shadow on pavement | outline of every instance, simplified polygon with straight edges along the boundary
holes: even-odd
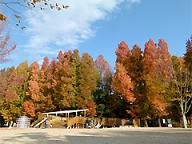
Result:
[[[20,133],[13,134],[9,136],[2,137],[0,141],[4,144],[142,144],[189,144],[192,140],[191,136],[191,132],[187,133],[186,132],[170,130],[166,131],[159,131],[161,132],[155,131],[135,131],[117,130],[85,131],[78,134],[75,134],[67,135],[64,133],[60,133],[59,129],[57,130],[58,134],[54,134],[54,132],[51,134],[47,133],[47,131],[38,132],[34,132],[34,131],[30,133],[30,131],[23,133],[24,132]]]
[[[31,133],[18,133],[17,135],[9,137],[10,138],[3,138],[0,140],[4,143],[2,144],[63,144],[67,143],[67,141],[65,137],[64,138],[56,136],[50,136],[45,133],[37,132],[38,133],[35,132]]]

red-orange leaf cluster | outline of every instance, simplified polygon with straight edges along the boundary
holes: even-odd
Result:
[[[121,64],[117,63],[116,66],[116,72],[113,78],[112,83],[114,89],[124,97],[124,99],[130,102],[134,102],[135,100],[135,98],[133,92],[133,83],[131,82],[131,78],[127,74],[125,69]]]
[[[35,107],[32,101],[25,101],[23,104],[24,112],[25,110],[26,114],[32,117],[36,116],[35,115]]]

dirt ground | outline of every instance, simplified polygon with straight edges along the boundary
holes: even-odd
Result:
[[[192,144],[192,129],[185,129],[179,128],[181,129],[169,128],[120,128],[88,129],[59,129],[53,128],[47,129],[29,128],[25,129],[11,128],[12,129],[6,128],[0,128],[0,144],[142,144]]]

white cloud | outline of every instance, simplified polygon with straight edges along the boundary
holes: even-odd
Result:
[[[59,0],[60,1],[70,6],[69,8],[61,11],[48,10],[42,11],[39,10],[27,11],[26,19],[29,24],[28,30],[25,32],[30,37],[27,47],[38,49],[38,53],[43,53],[48,51],[44,49],[51,45],[55,45],[60,48],[64,46],[70,47],[74,47],[78,46],[78,44],[91,37],[94,36],[95,32],[94,28],[92,26],[93,23],[99,20],[103,20],[108,14],[116,9],[122,2],[126,2],[129,4],[135,3],[139,3],[141,0],[64,0],[66,1]],[[52,2],[57,1],[57,0],[52,0]]]

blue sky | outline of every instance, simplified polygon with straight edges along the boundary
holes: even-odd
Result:
[[[23,23],[27,25],[27,29],[23,31],[13,26],[10,32],[12,40],[17,44],[17,49],[9,55],[10,61],[4,64],[0,64],[0,68],[15,66],[26,60],[30,63],[34,61],[38,61],[41,63],[44,56],[49,56],[50,59],[56,57],[59,50],[65,50],[78,48],[81,54],[84,52],[88,52],[95,59],[98,55],[103,54],[112,67],[114,67],[115,59],[115,51],[119,42],[125,39],[130,49],[134,44],[138,44],[143,50],[145,42],[151,38],[158,43],[158,39],[162,38],[169,44],[169,50],[172,55],[182,56],[185,52],[185,45],[186,41],[192,34],[192,0],[91,0],[83,0],[79,1],[73,0],[66,0],[65,2],[70,5],[70,8],[62,12],[58,12],[47,10],[43,12],[38,12],[38,10],[27,10],[23,11]]]

